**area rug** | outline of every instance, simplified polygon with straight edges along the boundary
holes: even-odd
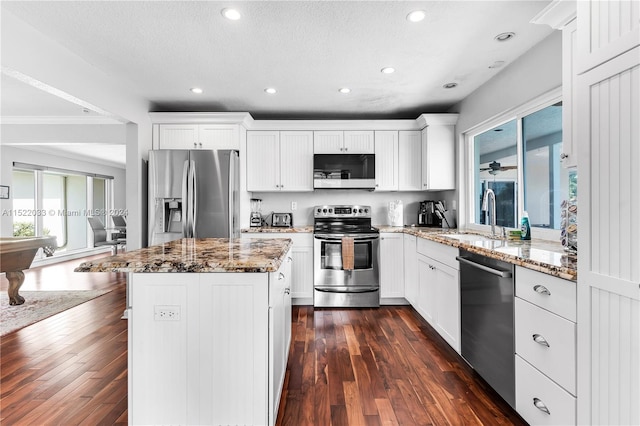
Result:
[[[26,299],[24,305],[14,306],[9,305],[7,291],[0,292],[0,336],[3,336],[11,332],[29,325],[86,302],[111,291],[112,290],[83,290],[81,291],[23,291],[19,293]]]

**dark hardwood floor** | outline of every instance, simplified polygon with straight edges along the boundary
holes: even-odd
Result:
[[[293,308],[292,342],[278,418],[278,425],[368,425],[525,424],[410,307],[383,307],[379,309],[320,309],[305,306]],[[3,337],[0,344],[0,425],[110,425],[127,423],[127,320],[120,320],[125,304],[125,274],[73,273],[81,259],[27,271],[23,290],[112,289],[110,293]],[[6,291],[7,283],[3,277],[0,290]]]

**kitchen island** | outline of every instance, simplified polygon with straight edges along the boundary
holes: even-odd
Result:
[[[290,280],[291,260],[289,239],[243,239],[183,239],[84,263],[75,270],[81,272],[129,272],[128,382],[129,424],[275,424],[290,340],[291,313]]]

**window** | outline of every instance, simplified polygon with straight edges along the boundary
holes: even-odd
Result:
[[[14,236],[55,236],[57,244],[55,255],[88,248],[88,236],[87,217],[96,212],[103,223],[110,218],[105,215],[111,204],[113,178],[88,176],[84,173],[52,169],[24,164],[15,165],[12,172],[13,190],[13,206],[14,210],[13,223]]]
[[[523,211],[527,211],[532,228],[560,230],[561,202],[568,198],[569,183],[567,170],[561,165],[560,158],[562,143],[562,103],[555,99],[527,110],[493,122],[475,132],[468,133],[468,139],[471,154],[472,173],[470,181],[473,196],[470,201],[469,224],[484,225],[488,224],[488,213],[481,210],[483,196],[487,188],[492,189],[496,196],[496,225],[518,229]],[[552,238],[549,233],[542,238]]]

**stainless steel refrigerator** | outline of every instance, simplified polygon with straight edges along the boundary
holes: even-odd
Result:
[[[201,238],[239,238],[239,208],[238,199],[239,177],[239,158],[237,150],[154,150],[149,152],[149,246],[186,237]]]

